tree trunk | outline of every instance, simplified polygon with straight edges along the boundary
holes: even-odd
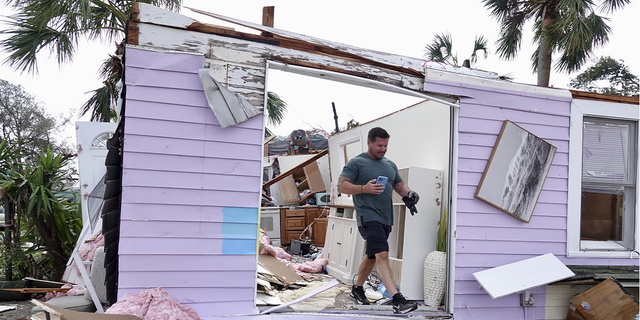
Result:
[[[539,43],[538,52],[537,79],[537,85],[547,87],[549,86],[552,60],[552,55],[551,48],[547,44],[545,40],[547,31],[556,19],[550,16],[545,16],[542,22],[542,35],[541,39]]]
[[[51,256],[53,269],[52,279],[48,280],[56,281],[60,281],[66,268],[67,259],[64,257],[62,245],[57,235],[57,231],[54,220],[48,223],[43,219],[42,213],[39,217],[36,212],[32,211],[30,215],[34,222],[38,233],[42,238],[48,253]],[[52,223],[52,227],[48,225]]]

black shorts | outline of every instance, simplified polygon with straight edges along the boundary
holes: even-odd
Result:
[[[382,252],[389,251],[389,246],[387,240],[389,235],[391,231],[391,226],[385,225],[379,222],[375,221],[364,222],[359,228],[359,231],[361,235],[366,242],[366,254],[369,259],[375,259],[375,254]]]

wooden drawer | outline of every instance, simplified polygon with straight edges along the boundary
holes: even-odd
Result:
[[[302,230],[306,227],[305,224],[305,218],[304,216],[302,217],[290,217],[286,218],[286,229],[287,231],[292,230]]]
[[[283,242],[284,243],[288,244],[291,243],[291,240],[298,240],[300,235],[302,231],[300,230],[296,231],[289,231],[285,232],[285,238]],[[304,239],[304,234],[303,237]]]
[[[304,217],[305,215],[305,209],[298,209],[294,210],[286,210],[285,214],[287,218],[288,217]]]

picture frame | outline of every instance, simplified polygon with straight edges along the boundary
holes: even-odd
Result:
[[[505,119],[483,174],[475,193],[474,197],[479,199],[524,222],[529,222],[558,148],[510,121]]]

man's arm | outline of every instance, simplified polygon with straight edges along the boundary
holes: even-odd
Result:
[[[403,197],[409,195],[407,194],[411,191],[406,183],[404,181],[394,185],[394,189],[399,195]]]
[[[360,194],[364,193],[379,194],[384,191],[384,185],[380,184],[375,184],[375,179],[370,180],[367,184],[363,185],[358,185],[354,184],[352,180],[341,175],[338,180],[338,192],[346,194]]]

